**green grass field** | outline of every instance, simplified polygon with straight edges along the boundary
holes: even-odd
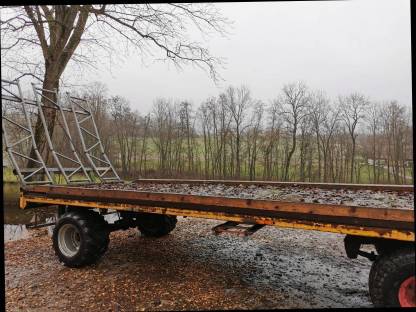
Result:
[[[3,167],[3,182],[6,183],[14,183],[18,182],[18,178],[14,175],[12,170],[11,168]]]

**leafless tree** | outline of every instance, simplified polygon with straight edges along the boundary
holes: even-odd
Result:
[[[234,127],[235,143],[234,145],[235,151],[236,168],[235,166],[236,177],[239,178],[241,173],[241,144],[243,132],[247,126],[246,122],[247,118],[246,114],[251,104],[251,98],[249,89],[245,86],[240,86],[242,87],[236,89],[232,87],[229,87],[226,92],[226,107],[230,112],[233,122],[232,126]]]
[[[326,108],[326,114],[322,122],[322,129],[320,133],[319,137],[322,147],[323,152],[324,176],[324,182],[328,182],[329,177],[331,172],[332,177],[334,174],[333,169],[333,165],[332,163],[333,159],[331,151],[331,142],[336,132],[339,125],[339,111],[335,106],[335,108],[325,104]]]
[[[386,148],[384,154],[387,159],[387,179],[390,184],[391,180],[391,176],[393,176],[393,180],[395,184],[404,183],[406,180],[406,172],[405,159],[410,156],[405,155],[406,146],[410,145],[409,135],[407,135],[409,127],[407,123],[406,112],[405,108],[397,103],[397,101],[391,101],[384,104],[382,108],[382,122],[384,138],[386,144]]]
[[[138,124],[138,114],[131,111],[128,101],[123,98],[117,96],[110,99],[110,107],[113,125],[113,134],[116,138],[116,141],[118,145],[121,163],[122,173],[125,176],[129,176],[131,171],[132,161],[134,155],[137,148]]]
[[[280,155],[279,152],[280,143],[281,129],[283,123],[283,119],[281,113],[281,106],[279,101],[273,101],[268,109],[266,109],[268,116],[268,125],[265,131],[265,135],[267,137],[262,145],[263,154],[264,162],[264,172],[263,179],[279,178],[279,165],[278,160]]]
[[[262,124],[261,124],[264,112],[264,103],[259,101],[255,104],[249,128],[248,127],[247,136],[246,142],[248,170],[249,180],[256,180],[256,171],[258,155],[259,145],[259,140],[261,135],[262,129]]]
[[[355,152],[356,149],[357,127],[360,121],[364,118],[366,109],[369,104],[369,102],[364,95],[357,93],[353,93],[348,96],[342,97],[341,95],[339,98],[339,106],[341,114],[340,115],[346,126],[351,139],[352,146],[351,155],[350,180],[351,184],[354,178]]]
[[[210,103],[215,102],[215,98],[210,98],[205,102],[200,105],[198,112],[198,119],[200,120],[203,139],[203,143],[204,165],[204,173],[206,180],[209,176],[210,172],[210,167],[212,154],[211,137],[211,119],[209,115],[209,107]]]
[[[110,158],[124,179],[138,174],[149,177],[186,177],[222,179],[252,179],[306,181],[337,182],[351,182],[351,175],[356,183],[384,183],[407,184],[413,182],[413,162],[412,119],[407,107],[395,101],[386,102],[382,105],[375,104],[346,120],[342,101],[333,101],[321,91],[298,93],[300,88],[297,84],[268,105],[248,95],[235,87],[229,88],[215,97],[208,98],[198,107],[184,100],[158,99],[154,103],[152,112],[144,118],[123,98],[106,94],[105,86],[93,83],[79,93],[87,99],[87,104],[98,121],[101,134]],[[61,121],[58,116],[53,141],[59,151],[71,152],[63,137]],[[6,102],[3,113],[14,120],[22,117],[21,113]],[[9,128],[13,140],[19,140],[24,134]],[[373,168],[371,168],[369,159],[373,159]],[[72,125],[72,130],[76,135],[77,131]],[[77,143],[78,151],[83,150]],[[298,109],[293,109],[292,102]],[[355,141],[353,145],[351,132]]]
[[[211,55],[208,49],[201,44],[188,39],[188,29],[193,25],[205,36],[213,32],[224,35],[229,21],[221,15],[215,5],[206,3],[192,4],[179,3],[181,4],[137,4],[99,5],[30,5],[15,7],[1,7],[2,56],[7,67],[14,72],[20,72],[20,76],[31,75],[41,81],[43,90],[59,89],[60,80],[69,62],[94,66],[94,51],[105,51],[111,55],[118,45],[124,48],[131,47],[137,49],[141,55],[152,55],[159,59],[172,61],[178,68],[189,63],[208,71],[214,80],[218,79],[218,67],[222,60]],[[48,131],[53,134],[57,110],[45,109]],[[35,126],[36,137],[40,150],[44,150],[45,140],[40,119]],[[26,53],[34,48],[41,52],[42,58],[28,58]],[[114,40],[115,37],[123,41],[124,45]],[[44,105],[51,105],[47,100],[43,98]],[[43,91],[46,97],[48,91]],[[57,100],[52,96],[51,101]],[[159,55],[154,55],[155,50]]]
[[[153,120],[152,124],[152,128],[153,134],[152,139],[156,147],[158,154],[159,170],[171,173],[169,162],[169,155],[171,151],[171,146],[173,138],[173,109],[171,104],[167,100],[161,99],[156,100],[152,114]]]
[[[305,181],[308,175],[306,171],[311,172],[312,168],[312,148],[313,150],[312,139],[313,134],[312,119],[309,112],[308,115],[301,119],[299,125],[300,131],[299,162],[299,181]]]
[[[376,150],[380,150],[377,146],[377,136],[379,133],[381,126],[381,104],[373,102],[369,105],[366,117],[368,128],[371,134],[371,154],[372,158],[373,178],[373,183],[377,183],[380,170],[379,165],[376,160],[380,158],[380,154],[377,155]]]
[[[194,166],[194,154],[192,146],[195,142],[194,138],[195,136],[193,124],[194,117],[192,115],[192,108],[190,103],[186,101],[180,102],[180,117],[182,130],[185,134],[186,138],[186,153],[188,165],[188,171],[189,173],[193,170]]]
[[[146,161],[148,148],[147,141],[149,131],[150,119],[150,114],[148,114],[144,119],[143,126],[142,124],[143,130],[143,134],[141,150],[140,154],[139,167],[139,174],[142,174],[142,167],[145,173],[146,171]]]
[[[308,115],[308,106],[310,102],[310,98],[307,87],[304,83],[300,82],[295,83],[291,83],[284,86],[282,90],[282,94],[278,100],[281,104],[282,109],[281,113],[283,114],[288,130],[291,136],[291,145],[286,157],[284,169],[283,178],[286,182],[289,178],[289,169],[292,157],[296,149],[298,128],[300,121]]]
[[[98,82],[94,82],[85,86],[82,91],[79,95],[80,98],[84,98],[87,102],[88,108],[92,113],[98,130],[102,137],[102,142],[105,150],[109,151],[110,147],[109,139],[111,138],[111,134],[112,130],[107,121],[108,120],[107,116],[110,110],[108,96],[108,89],[106,85],[102,83]]]
[[[311,93],[311,102],[310,109],[312,126],[315,133],[316,143],[317,147],[318,165],[318,181],[320,181],[322,176],[322,164],[321,160],[322,150],[321,141],[322,129],[323,123],[328,113],[329,104],[329,100],[323,91],[319,89],[319,91]]]

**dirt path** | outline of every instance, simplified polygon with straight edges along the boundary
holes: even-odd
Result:
[[[371,307],[367,285],[370,262],[365,259],[349,260],[343,248],[343,236],[335,234],[265,227],[248,239],[232,236],[213,236],[210,229],[221,222],[180,217],[176,229],[169,235],[160,239],[143,238],[134,230],[112,233],[109,249],[98,264],[80,269],[67,268],[58,263],[53,251],[50,238],[46,235],[5,243],[6,295],[6,305],[7,311],[112,311],[177,310],[296,308]]]

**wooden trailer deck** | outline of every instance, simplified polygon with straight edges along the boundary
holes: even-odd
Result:
[[[29,186],[22,189],[20,204],[21,208],[28,208],[41,205],[56,205],[106,209],[121,211],[131,211],[203,218],[230,221],[237,223],[267,225],[330,232],[360,236],[391,239],[405,241],[415,241],[414,224],[414,209],[367,207],[352,205],[324,204],[270,200],[182,194],[176,193],[127,190],[132,184],[125,184],[125,188],[119,184],[72,186]],[[364,189],[381,192],[413,193],[413,186],[381,185],[360,185],[304,183],[264,182],[197,180],[175,180],[147,179],[133,181],[140,184],[163,183],[198,185],[219,183],[227,185],[271,185],[277,188],[291,186],[301,187],[306,190],[312,188],[358,190]]]

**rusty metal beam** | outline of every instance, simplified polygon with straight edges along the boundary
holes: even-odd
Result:
[[[143,212],[202,218],[219,220],[232,221],[239,223],[249,223],[288,228],[319,231],[360,236],[382,238],[405,241],[415,241],[414,229],[412,231],[375,227],[370,228],[361,226],[336,224],[320,222],[314,222],[302,220],[291,220],[279,218],[238,214],[220,212],[200,211],[187,209],[183,209],[160,207],[141,206],[122,203],[109,203],[81,200],[77,200],[58,198],[51,198],[48,196],[38,196],[26,195],[20,197],[20,207],[24,208],[35,203],[39,204],[60,205],[64,205],[89,208],[107,209],[114,210]]]
[[[289,187],[316,188],[329,189],[365,190],[382,191],[409,192],[414,192],[414,185],[397,185],[375,184],[370,184],[326,183],[295,182],[260,181],[234,180],[205,180],[183,179],[136,179],[132,183],[154,184],[189,184],[193,185],[204,184],[213,184],[236,185],[251,186],[249,185],[264,186]]]

